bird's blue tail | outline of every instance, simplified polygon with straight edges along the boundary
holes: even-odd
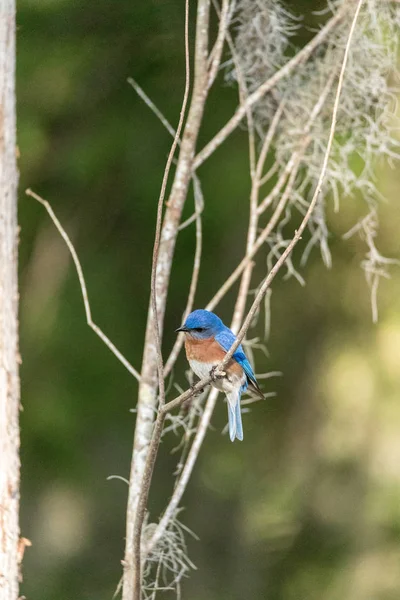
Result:
[[[232,405],[230,401],[228,395],[228,403],[227,401],[228,409],[229,435],[232,442],[237,438],[238,440],[243,441],[243,431],[241,415],[240,402],[240,396],[235,398],[236,402]]]

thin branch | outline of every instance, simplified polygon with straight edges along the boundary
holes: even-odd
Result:
[[[288,161],[285,167],[282,171],[276,183],[266,196],[261,202],[257,208],[258,215],[261,215],[273,202],[276,199],[283,188],[290,174],[293,170],[295,166],[299,152],[294,152]]]
[[[280,165],[278,160],[275,160],[273,164],[270,168],[260,180],[260,186],[264,185],[267,182],[271,179],[273,175],[274,175],[279,171]]]
[[[256,154],[255,131],[252,110],[251,106],[246,106],[246,112],[249,146],[249,158],[251,179],[250,206],[249,222],[246,246],[246,254],[250,251],[256,237],[258,222],[257,208],[259,184],[258,183],[258,176],[260,168],[260,161],[265,160],[267,153],[262,151],[256,167]],[[253,263],[249,262],[244,272],[235,306],[232,326],[234,331],[238,327],[244,312],[253,269]],[[245,106],[249,95],[247,86],[236,51],[234,44],[229,32],[227,32],[226,36],[235,67],[239,88],[240,103]],[[271,128],[268,133],[272,140]]]
[[[192,161],[194,153],[194,149],[206,98],[205,82],[207,74],[209,0],[202,0],[198,5],[198,12],[195,57],[195,69],[193,91],[190,109],[182,139],[180,152],[174,181],[167,205],[160,242],[160,258],[157,269],[156,280],[158,312],[159,320],[162,325],[164,314],[173,254],[179,226],[179,222],[186,196],[189,183],[192,173]],[[142,367],[142,377],[143,383],[139,390],[138,415],[135,431],[135,444],[132,465],[131,482],[140,482],[142,471],[153,424],[153,418],[156,401],[157,384],[156,369],[157,359],[154,344],[154,328],[152,311],[150,311],[148,317]],[[139,492],[139,488],[132,483],[136,490],[130,501],[134,512],[134,499]]]
[[[245,106],[248,95],[249,95],[246,82],[240,64],[232,38],[228,29],[225,32],[225,37],[228,44],[237,75],[240,105]],[[249,146],[249,152],[250,172],[252,179],[254,174],[255,168],[256,147],[255,140],[255,135],[254,122],[251,107],[247,105],[246,112]],[[220,13],[217,0],[213,0],[214,8],[220,17]]]
[[[183,322],[192,310],[198,282],[202,251],[202,231],[201,212],[204,204],[199,178],[194,173],[193,177],[195,202],[196,228],[196,247],[191,280],[187,302],[182,321]],[[166,362],[164,370],[164,379],[170,373],[178,357],[184,341],[184,334],[179,334],[176,339],[175,343]]]
[[[182,425],[184,432],[179,443],[171,452],[172,454],[180,450],[180,455],[174,473],[175,478],[174,490],[178,482],[187,459],[188,453],[190,449],[190,444],[192,437],[196,434],[198,423],[196,425],[196,419],[199,421],[203,412],[201,407],[202,399],[200,394],[198,399],[194,397],[188,404],[187,408],[184,404],[180,409],[180,414],[187,413],[187,419],[183,415]],[[172,421],[180,419],[178,417],[169,415]],[[165,429],[164,427],[163,436],[165,433]]]
[[[209,425],[210,420],[213,413],[218,393],[217,389],[212,389],[209,394],[206,404],[198,425],[197,430],[182,472],[174,489],[172,496],[164,513],[145,549],[146,554],[151,552],[162,538],[167,527],[171,519],[177,510],[184,492],[186,488],[192,472]]]
[[[156,277],[160,246],[162,222],[163,206],[169,174],[175,152],[179,142],[187,105],[189,95],[190,83],[190,66],[188,42],[189,6],[189,0],[186,0],[185,11],[185,72],[186,72],[184,93],[178,125],[168,157],[163,177],[158,203],[156,229],[153,251],[151,279],[151,302],[154,320],[154,327],[157,356],[157,364],[159,391],[159,401],[162,406],[165,402],[165,395],[163,365],[163,361],[161,347],[161,336],[157,305]],[[139,540],[138,553],[140,554],[140,538]],[[140,565],[140,555],[136,562]],[[139,576],[139,587],[140,585],[140,574]]]
[[[150,109],[157,117],[163,125],[174,139],[176,135],[176,131],[163,114],[138,83],[132,77],[128,77],[127,81],[133,88],[139,96]]]
[[[196,248],[187,304],[183,317],[184,319],[191,312],[197,287],[201,259],[202,247],[202,230],[201,217],[204,207],[204,202],[199,179],[194,172],[192,176],[194,185],[195,211],[191,216],[179,225],[178,230],[181,231],[188,226],[194,221],[196,221]],[[176,131],[168,121],[165,116],[149,97],[140,85],[132,78],[128,78],[128,81],[150,109],[157,117],[165,128],[174,139],[176,136]],[[168,376],[174,365],[181,349],[184,339],[184,335],[178,335],[173,348],[166,362],[164,369],[164,379]],[[178,146],[181,142],[178,138]]]
[[[197,170],[200,165],[215,151],[238,126],[244,117],[248,106],[252,106],[275,87],[279,81],[290,74],[292,70],[302,62],[307,60],[318,46],[325,40],[330,33],[340,22],[346,14],[349,8],[350,2],[346,2],[311,41],[305,46],[278,71],[249,96],[245,105],[240,105],[229,121],[197,155],[194,161],[194,168]]]
[[[100,328],[100,327],[92,321],[91,309],[86,284],[81,264],[76,251],[68,235],[55,214],[49,202],[28,188],[25,193],[36,200],[43,205],[67,246],[75,265],[80,285],[84,306],[87,324],[96,334],[131,374],[138,380],[140,380],[140,375],[137,371],[122,354]]]
[[[143,523],[145,516],[149,490],[156,458],[157,456],[159,443],[161,436],[166,413],[161,406],[158,415],[154,425],[152,437],[146,459],[145,467],[141,484],[141,492],[138,499],[134,529],[134,583],[132,600],[140,600],[141,596],[141,567],[142,559],[141,554],[142,532]]]
[[[195,222],[198,217],[200,217],[204,209],[204,203],[198,206],[200,207],[189,217],[179,225],[178,230],[179,232],[185,229],[194,222]],[[193,180],[196,177],[194,173],[192,176]],[[198,178],[196,179],[200,181]]]
[[[184,319],[191,312],[197,287],[201,259],[202,247],[202,232],[201,217],[204,207],[204,201],[199,178],[193,173],[194,192],[195,202],[195,212],[178,227],[179,232],[196,220],[196,248],[187,304],[183,317]],[[162,124],[172,137],[176,139],[176,131],[163,114],[137,82],[132,78],[128,78],[128,81],[145,103],[159,119]],[[184,335],[178,335],[176,341],[166,362],[164,369],[164,379],[168,376],[174,365],[181,349],[184,339]],[[178,143],[180,146],[180,141],[178,138]]]
[[[265,182],[262,174],[267,156],[271,146],[272,141],[277,129],[278,125],[283,113],[286,102],[286,98],[283,98],[278,107],[271,121],[271,123],[267,133],[264,139],[257,164],[255,175],[257,187],[257,191]]]
[[[229,20],[229,0],[222,0],[222,8],[219,15],[219,27],[216,41],[209,57],[209,72],[207,86],[209,90],[214,82],[220,66],[221,58]]]

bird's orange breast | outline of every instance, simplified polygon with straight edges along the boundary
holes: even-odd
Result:
[[[185,350],[188,361],[193,361],[191,360],[212,364],[216,364],[220,362],[224,359],[226,352],[213,337],[206,339],[195,339],[188,335],[187,334],[185,341]],[[226,367],[226,371],[240,375],[242,374],[243,370],[236,360],[231,359]]]

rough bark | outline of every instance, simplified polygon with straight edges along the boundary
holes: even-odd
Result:
[[[17,252],[18,239],[17,216],[17,183],[15,117],[15,0],[1,0],[0,19],[0,87],[1,91],[0,108],[0,600],[18,600],[19,560],[19,482],[20,472],[19,449],[20,442],[19,433],[20,390],[19,385]]]

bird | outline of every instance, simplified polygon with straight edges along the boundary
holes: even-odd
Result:
[[[215,313],[202,309],[197,309],[190,313],[182,326],[175,331],[185,333],[185,346],[186,356],[191,368],[200,379],[211,376],[216,367],[223,359],[237,338],[234,334]],[[241,396],[247,389],[264,399],[264,395],[260,389],[251,365],[244,352],[242,345],[239,345],[232,357],[224,368],[224,376],[212,380],[211,384],[220,391],[224,392],[227,398],[229,433],[232,443],[235,439],[243,440],[243,431],[240,404]]]

